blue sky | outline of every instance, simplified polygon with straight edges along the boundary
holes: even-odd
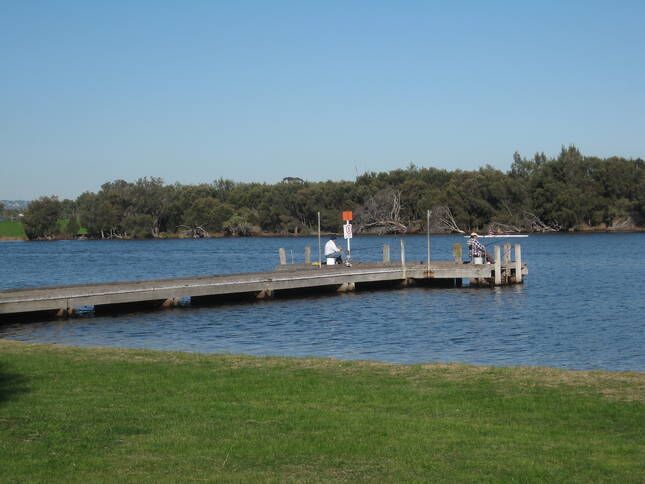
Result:
[[[645,38],[642,34],[645,2],[574,1],[562,2],[468,2],[238,1],[134,2],[5,1],[0,4],[0,199],[29,199],[50,193],[70,198],[110,180],[160,175],[166,182],[199,183],[223,177],[241,181],[278,181],[288,175],[312,180],[353,179],[357,173],[406,167],[409,163],[453,169],[474,169],[486,163],[508,170],[515,150],[529,156],[538,151],[556,155],[561,145],[576,144],[585,154],[645,157]]]

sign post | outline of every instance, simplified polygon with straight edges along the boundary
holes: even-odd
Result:
[[[344,237],[347,241],[347,263],[349,264],[351,260],[351,244],[350,242],[353,235],[352,232],[352,223],[351,225],[352,217],[352,211],[344,211],[342,214],[342,218],[345,223],[343,226]]]
[[[321,222],[320,211],[317,212],[318,230],[318,269],[322,269],[322,262],[321,241]]]

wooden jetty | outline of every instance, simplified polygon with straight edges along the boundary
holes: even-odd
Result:
[[[464,279],[468,279],[470,286],[490,286],[522,283],[528,268],[521,263],[521,246],[515,245],[515,260],[511,261],[509,244],[505,245],[503,257],[499,245],[495,249],[495,264],[476,265],[461,262],[461,246],[455,244],[453,261],[406,262],[403,246],[400,260],[393,264],[389,260],[389,247],[384,248],[384,261],[380,263],[359,263],[349,267],[342,265],[327,266],[297,265],[287,265],[281,249],[280,265],[273,272],[251,273],[94,284],[10,290],[0,292],[0,318],[11,321],[34,315],[66,317],[75,314],[80,308],[92,307],[96,313],[136,310],[146,307],[173,307],[188,300],[194,305],[248,299],[259,299],[312,292],[334,291],[341,292],[389,287],[407,287],[412,285],[462,287]]]

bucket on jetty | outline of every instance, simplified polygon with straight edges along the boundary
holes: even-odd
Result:
[[[333,257],[327,257],[326,260],[326,264],[329,265],[335,265],[336,261],[337,260]]]
[[[484,260],[482,256],[481,258],[480,256],[478,257],[473,257],[473,264],[481,265],[484,264]]]

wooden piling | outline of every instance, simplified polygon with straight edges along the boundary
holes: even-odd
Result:
[[[406,262],[405,251],[405,247],[403,239],[400,239],[400,250],[401,264],[403,271],[403,279],[405,280],[407,279],[406,274]]]
[[[280,265],[286,265],[286,252],[284,248],[279,248],[279,253]]]
[[[274,292],[270,289],[266,288],[258,292],[256,296],[257,299],[267,299],[272,297]]]
[[[521,248],[521,244],[516,244],[515,247],[515,283],[522,283],[522,265]]]
[[[180,298],[172,297],[171,298],[167,298],[162,304],[161,306],[164,308],[173,308],[179,306],[180,302]]]
[[[404,278],[406,279],[402,279],[399,284],[398,287],[403,289],[412,286],[416,285],[416,283],[415,279],[411,278]]]
[[[499,245],[495,245],[494,248],[494,282],[496,286],[502,285],[502,278],[501,269],[502,265],[501,254],[501,249]]]
[[[385,264],[389,264],[390,262],[390,245],[388,244],[384,244],[383,247],[383,263]]]
[[[459,243],[457,243],[453,245],[453,254],[454,262],[457,263],[462,263],[462,245]]]
[[[70,303],[69,298],[66,302],[65,307],[60,307],[60,308],[56,310],[55,315],[56,317],[61,318],[66,318],[75,316],[76,312],[76,309]]]
[[[355,283],[353,282],[345,282],[338,287],[337,292],[343,293],[347,292],[351,292],[355,291]]]
[[[306,246],[305,248],[304,255],[305,265],[309,266],[310,264],[311,266],[311,248],[310,246]]]
[[[502,263],[505,267],[506,266],[510,265],[511,261],[511,251],[512,247],[510,243],[505,243],[503,247],[503,254]]]

